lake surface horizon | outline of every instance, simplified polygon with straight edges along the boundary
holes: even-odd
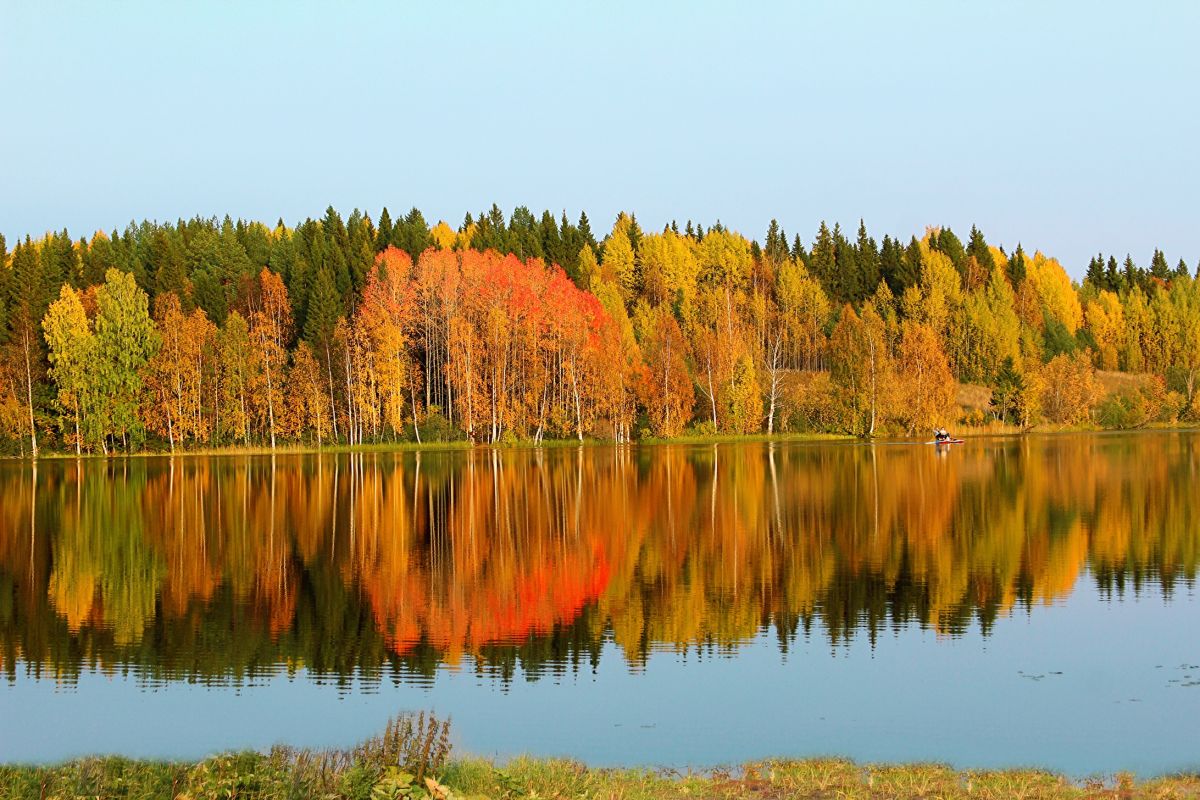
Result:
[[[772,442],[465,451],[158,458],[0,463],[0,713],[21,724],[0,730],[0,761],[48,761],[94,753],[184,758],[244,747],[349,745],[377,731],[395,712],[426,709],[451,717],[460,750],[485,755],[567,755],[598,765],[711,766],[770,756],[840,755],[868,761],[936,760],[963,767],[1042,766],[1078,776],[1126,769],[1147,775],[1200,768],[1200,648],[1195,577],[1200,556],[1200,433],[1165,431],[976,439],[952,450],[905,443]]]

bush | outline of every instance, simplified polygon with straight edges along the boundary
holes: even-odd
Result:
[[[435,405],[425,417],[420,426],[421,441],[426,442],[441,442],[460,441],[466,438],[465,432],[452,425]]]
[[[975,408],[964,409],[964,413],[960,416],[959,423],[962,425],[972,427],[980,427],[988,424],[991,419],[991,415],[981,409]]]
[[[1156,421],[1172,421],[1178,414],[1181,396],[1174,392],[1167,392],[1165,384],[1161,379],[1155,379],[1146,385],[1124,390],[1110,395],[1100,402],[1096,410],[1097,420],[1103,427],[1121,429],[1137,428]]]
[[[782,407],[781,416],[788,430],[799,432],[822,432],[841,429],[846,410],[839,401],[828,372],[802,372],[786,387]]]

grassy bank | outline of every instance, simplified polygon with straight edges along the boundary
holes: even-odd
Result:
[[[305,443],[286,443],[276,447],[236,445],[169,450],[145,449],[128,453],[116,452],[108,456],[98,453],[87,453],[77,456],[72,452],[43,449],[38,460],[90,460],[99,461],[126,458],[266,456],[367,453],[444,452],[448,451],[546,449],[615,446],[611,440],[586,439],[582,442],[575,439],[544,439],[539,442],[531,440],[517,440],[501,444],[475,444],[465,441],[430,441],[419,443],[411,441],[382,442],[353,445],[342,444],[321,446]],[[793,443],[865,442],[869,440],[845,434],[812,432],[775,434],[686,434],[669,438],[646,437],[631,444],[639,446],[731,444],[776,442]],[[951,429],[955,437],[970,438],[1040,434],[1128,433],[1140,430],[1195,430],[1195,423],[1156,423],[1133,429],[1113,429],[1090,425],[1067,426],[1043,424],[1027,429],[998,421],[980,425],[960,426]],[[30,461],[29,455],[1,454],[0,459]],[[875,442],[908,442],[914,439],[880,436]],[[917,435],[916,440],[924,441],[929,436]]]
[[[964,771],[937,765],[861,765],[845,760],[779,760],[750,763],[733,770],[713,770],[690,773],[641,769],[594,769],[569,760],[519,758],[502,766],[483,759],[452,759],[419,778],[413,772],[383,765],[371,759],[346,760],[280,748],[267,754],[249,753],[222,755],[198,763],[146,762],[112,758],[79,760],[51,767],[0,767],[0,799],[109,798],[198,800],[202,798],[373,800],[406,797],[448,798],[618,798],[632,800],[667,798],[711,798],[771,800],[775,798],[892,800],[902,798],[1018,798],[1035,799],[1132,798],[1200,798],[1200,776],[1179,776],[1138,781],[1125,774],[1075,782],[1051,773],[1032,770]]]
[[[300,750],[280,745],[265,753],[247,752],[220,755],[196,762],[142,761],[113,757],[80,759],[56,765],[0,766],[0,800],[67,798],[106,798],[194,800],[206,799],[285,800],[320,797],[324,800],[394,800],[398,798],[489,798],[496,800],[523,798],[608,798],[628,800],[675,798],[775,799],[861,798],[868,800],[911,798],[1019,798],[1048,800],[1094,798],[1200,798],[1200,775],[1185,775],[1138,781],[1125,774],[1080,781],[1038,770],[963,771],[936,764],[864,765],[841,759],[771,760],[745,764],[735,769],[715,769],[683,773],[671,770],[591,768],[571,760],[518,758],[503,764],[480,758],[452,757],[449,723],[424,714],[394,717],[382,733],[350,749]]]
[[[42,450],[38,460],[106,460],[118,458],[247,456],[456,451],[476,449],[485,450],[552,449],[586,446],[614,446],[614,441],[598,439],[543,439],[539,441],[520,439],[498,444],[473,444],[464,440],[415,442],[405,441],[370,443],[354,445],[341,444],[320,446],[310,443],[285,443],[275,447],[234,445],[215,447],[180,448],[173,452],[165,449],[143,449],[127,453],[115,452],[108,456],[98,453],[85,453],[79,456],[72,451]],[[752,442],[799,442],[854,441],[855,437],[840,434],[805,433],[801,434],[742,434],[686,435],[665,439],[647,438],[634,443],[640,445],[737,443]],[[2,457],[18,460],[31,460],[28,455],[10,454]]]

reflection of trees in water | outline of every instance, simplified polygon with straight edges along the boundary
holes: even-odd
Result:
[[[0,657],[10,674],[19,660],[67,678],[84,668],[132,668],[156,677],[194,676],[239,680],[282,666],[335,675],[430,676],[441,663],[458,664],[468,653],[476,670],[502,676],[594,665],[606,635],[637,665],[656,647],[728,650],[773,625],[783,646],[814,627],[835,644],[855,634],[917,623],[954,636],[976,620],[985,629],[1015,606],[1048,603],[1067,595],[1085,567],[1109,594],[1195,580],[1199,537],[1193,485],[1198,461],[1194,436],[1162,434],[1137,437],[1068,437],[969,447],[941,459],[923,447],[770,445],[293,457],[60,462],[0,469]]]

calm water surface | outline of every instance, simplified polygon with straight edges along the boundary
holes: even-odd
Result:
[[[777,444],[305,456],[0,463],[0,760],[48,760],[95,752],[181,757],[284,741],[299,745],[348,744],[374,732],[397,710],[425,708],[452,716],[460,748],[482,754],[571,755],[593,763],[708,765],[770,755],[842,754],[865,760],[936,759],[962,766],[1042,765],[1079,775],[1127,768],[1146,774],[1200,767],[1200,613],[1195,584],[1200,548],[1200,436],[1184,432],[982,440],[946,452],[924,445]]]

